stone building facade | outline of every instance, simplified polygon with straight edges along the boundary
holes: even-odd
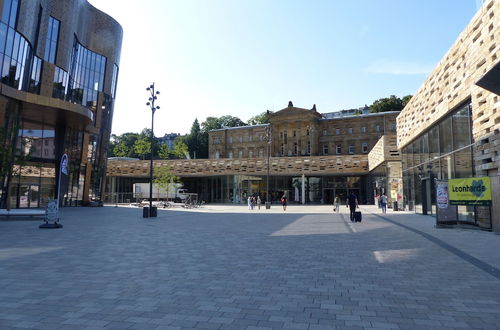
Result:
[[[349,192],[354,192],[362,203],[373,203],[374,194],[387,190],[389,181],[385,177],[387,160],[394,160],[386,148],[390,148],[394,152],[396,112],[342,116],[331,116],[327,119],[314,108],[310,110],[290,105],[286,108],[271,115],[270,124],[239,127],[209,131],[209,159],[177,160],[154,161],[155,167],[170,167],[173,173],[180,177],[185,187],[191,192],[197,193],[200,199],[208,202],[231,203],[244,203],[249,195],[259,195],[265,201],[269,184],[269,199],[277,203],[282,195],[287,195],[291,203],[332,203],[335,196],[345,199]],[[134,200],[133,183],[149,182],[149,161],[123,160],[109,160],[107,188],[107,201],[121,201]],[[377,162],[377,182],[369,170],[370,153]],[[393,143],[377,143],[379,139],[393,141]],[[374,145],[380,146],[372,152]]]
[[[500,1],[490,0],[485,2],[468,25],[397,118],[397,129],[398,147],[402,153],[404,188],[404,203],[407,209],[426,214],[436,214],[435,181],[467,177],[490,176],[493,187],[493,208],[468,206],[458,206],[456,212],[458,221],[488,229],[492,228],[500,230],[500,219],[491,215],[500,213],[500,159],[498,155],[500,151],[500,68]]]
[[[368,154],[383,134],[394,135],[396,132],[396,117],[400,112],[390,112],[326,118],[316,110],[315,105],[311,110],[295,107],[290,102],[288,107],[270,115],[270,124],[227,128],[209,131],[209,158],[250,158],[267,157],[268,141],[268,133],[271,141],[270,156],[275,157],[289,157]]]
[[[23,208],[44,207],[48,200],[56,197],[59,175],[59,164],[63,153],[69,156],[69,173],[67,186],[62,187],[61,201],[62,205],[81,205],[100,198],[103,192],[107,153],[119,67],[122,36],[122,28],[114,19],[90,5],[86,0],[0,0],[1,17],[0,28],[0,60],[1,64],[0,97],[0,208]]]

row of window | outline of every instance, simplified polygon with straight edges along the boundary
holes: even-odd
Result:
[[[280,152],[281,156],[294,156],[299,155],[299,149],[297,144],[294,144],[294,149],[286,151],[284,143],[283,145],[282,143]],[[255,156],[260,157],[264,157],[265,152],[263,148],[260,148],[255,154],[253,150],[248,150],[248,158],[252,158]],[[356,154],[356,146],[353,144],[349,144],[347,150],[347,154]],[[325,143],[322,147],[322,155],[329,155],[330,153],[329,145]],[[339,155],[343,153],[343,148],[342,144],[336,144],[335,147],[335,154]],[[365,154],[369,152],[368,143],[364,142],[361,145],[361,152]],[[306,153],[303,155],[311,155],[310,143],[308,143]],[[243,158],[244,152],[243,150],[238,150],[238,158]],[[234,154],[233,151],[228,151],[228,158],[233,158]],[[220,152],[216,150],[215,154],[215,158],[220,158]]]
[[[416,139],[413,142],[402,149],[402,160],[403,170],[405,170],[422,164],[468,146],[472,144],[471,112],[470,105],[467,104],[454,111],[438,124],[434,126]]]
[[[288,156],[299,155],[299,147],[298,143],[294,143],[293,150],[288,150]],[[330,155],[330,148],[329,144],[323,144],[321,150],[323,155]],[[353,144],[348,144],[348,154],[356,154],[356,146]],[[368,153],[369,149],[368,148],[368,143],[364,142],[361,145],[361,153]],[[342,154],[342,144],[335,144],[335,154]],[[281,144],[281,148],[280,153],[282,157],[287,153],[286,150],[285,144]],[[311,145],[308,141],[305,154],[307,155],[311,155]]]
[[[17,89],[39,94],[40,90],[43,61],[34,55],[33,47],[15,28],[19,4],[18,0],[5,0],[3,4],[2,19],[0,23],[0,51],[2,55],[0,69],[2,82]],[[76,103],[95,109],[97,102],[98,92],[102,92],[106,65],[106,57],[91,51],[80,44],[76,39],[71,58],[70,73],[58,67],[55,68],[52,97]],[[49,15],[44,60],[52,63],[56,62],[60,23],[61,22]],[[115,97],[118,68],[115,63],[113,68],[111,96]],[[41,8],[40,6],[39,21],[41,16]]]

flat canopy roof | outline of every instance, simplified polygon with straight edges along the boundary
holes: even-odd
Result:
[[[489,91],[498,95],[500,95],[500,62],[499,62],[481,78],[480,77],[479,81],[475,84]]]

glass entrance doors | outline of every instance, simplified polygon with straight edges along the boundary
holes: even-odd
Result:
[[[17,208],[38,208],[40,204],[40,195],[39,190],[40,186],[35,184],[19,184],[17,191]]]

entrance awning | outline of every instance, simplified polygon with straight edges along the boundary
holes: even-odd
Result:
[[[500,95],[500,62],[499,62],[481,78],[475,84],[489,91],[498,95]]]

